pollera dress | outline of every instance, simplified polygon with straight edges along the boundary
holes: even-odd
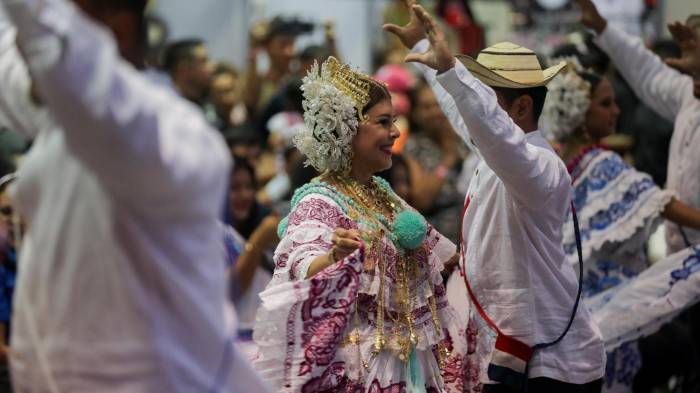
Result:
[[[262,305],[258,313],[254,335],[259,351],[255,366],[273,388],[286,392],[441,392],[450,391],[445,385],[440,366],[449,356],[446,342],[447,328],[457,320],[447,301],[441,273],[443,264],[455,254],[456,246],[427,224],[425,236],[413,250],[402,248],[394,235],[398,220],[381,225],[364,215],[357,202],[326,182],[316,179],[298,190],[292,201],[292,210],[280,227],[281,241],[274,255],[276,266],[272,280],[265,291],[260,294]],[[345,258],[307,279],[306,273],[312,260],[332,249],[331,238],[336,228],[357,229],[364,234],[375,234],[373,239],[364,239],[364,246]],[[398,205],[396,210],[414,211],[396,196],[386,182],[376,177],[374,179]]]

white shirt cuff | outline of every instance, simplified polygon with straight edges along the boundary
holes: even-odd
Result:
[[[606,52],[613,50],[616,45],[615,43],[620,41],[621,38],[620,35],[622,33],[609,23],[604,30],[594,38],[593,42]]]
[[[466,91],[465,87],[471,87],[471,83],[476,80],[473,76],[460,61],[456,60],[454,67],[442,73],[436,75],[436,79],[445,90],[455,99],[465,93]]]

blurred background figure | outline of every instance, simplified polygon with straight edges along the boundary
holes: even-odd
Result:
[[[263,109],[292,74],[292,64],[295,54],[295,44],[298,36],[309,32],[313,29],[313,25],[294,19],[289,19],[282,17],[275,17],[269,23],[260,22],[252,26],[250,34],[250,47],[244,101],[251,112],[255,114]],[[258,55],[263,50],[269,60],[269,66],[267,72],[261,75],[258,70]]]
[[[431,89],[425,82],[421,82],[411,90],[409,97],[411,102],[410,134],[403,151],[411,170],[413,206],[423,213],[430,222],[442,233],[452,241],[458,242],[460,222],[454,217],[460,217],[464,194],[457,189],[458,180],[462,169],[463,161],[468,156],[468,150],[456,133],[443,113]]]
[[[175,88],[181,95],[202,108],[206,102],[211,80],[212,73],[214,69],[214,64],[210,61],[208,51],[204,42],[199,39],[187,39],[171,43],[165,50],[163,57],[163,67],[170,77]]]
[[[210,85],[208,91],[208,104],[206,107],[206,113],[207,117],[213,125],[221,131],[241,124],[247,120],[247,110],[240,100],[241,92],[241,84],[239,72],[234,66],[226,63],[218,63],[215,68],[210,81]]]
[[[260,304],[258,293],[266,287],[273,271],[272,252],[278,242],[277,229],[280,219],[273,211],[257,203],[256,196],[258,189],[253,169],[245,159],[237,159],[231,175],[229,188],[227,209],[229,213],[229,221],[224,230],[224,244],[226,248],[230,282],[229,295],[236,308],[238,327],[237,343],[251,361],[255,355],[255,346],[252,340],[252,334],[256,311]]]

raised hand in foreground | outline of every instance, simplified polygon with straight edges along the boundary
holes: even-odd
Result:
[[[444,33],[437,25],[434,20],[422,6],[413,3],[411,9],[412,17],[412,23],[414,16],[416,21],[420,23],[430,42],[430,47],[426,52],[420,53],[412,53],[406,56],[405,62],[416,62],[421,63],[441,73],[454,67],[455,59],[450,50]]]
[[[418,19],[415,12],[412,7],[416,4],[415,0],[403,0],[403,2],[407,8],[410,16],[409,23],[404,26],[399,26],[395,24],[385,24],[383,27],[384,30],[397,36],[401,42],[406,48],[411,49],[418,42],[426,37],[426,32],[422,24]]]
[[[674,40],[679,46],[681,50],[681,58],[670,58],[666,60],[666,64],[685,74],[698,78],[700,77],[700,38],[695,30],[687,25],[680,22],[676,22],[668,25],[670,32]]]

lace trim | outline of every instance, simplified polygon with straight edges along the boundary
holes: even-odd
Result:
[[[583,241],[582,248],[584,260],[588,259],[592,253],[600,250],[605,246],[612,243],[622,242],[633,237],[640,229],[654,230],[655,221],[673,196],[673,192],[661,190],[652,183],[650,177],[627,166],[616,176],[598,190],[587,191],[586,200],[577,212],[581,226]],[[588,174],[596,165],[603,164],[605,159],[620,159],[613,153],[596,148],[590,150],[576,162],[581,163],[585,162],[586,166],[574,185],[574,189],[582,184]],[[567,221],[563,229],[563,244],[568,257],[572,261],[577,262],[572,216],[568,215]],[[608,223],[603,226],[600,221],[600,217],[609,214],[620,214],[619,210],[612,212],[608,210],[627,204],[627,211],[617,218],[610,218]],[[590,158],[590,154],[596,154]]]

